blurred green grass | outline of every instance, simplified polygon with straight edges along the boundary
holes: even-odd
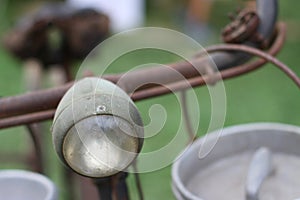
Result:
[[[299,101],[300,97],[299,89],[281,72],[273,66],[269,64],[261,69],[252,73],[240,77],[225,81],[227,101],[227,111],[225,126],[236,125],[236,124],[269,121],[300,125]],[[280,1],[280,20],[287,22],[288,26],[288,30],[287,41],[278,58],[291,67],[296,73],[300,75],[300,68],[298,67],[300,47],[300,29],[298,25],[300,22],[300,1]],[[168,142],[172,137],[172,133],[177,129],[175,125],[180,119],[180,109],[178,109],[178,103],[172,94],[137,103],[146,124],[149,123],[148,109],[154,104],[161,104],[166,110],[169,116],[166,126],[158,136],[146,140],[143,151],[147,152],[162,146]],[[0,51],[0,96],[4,97],[19,94],[26,91],[23,87],[21,62],[17,61],[5,52],[1,46]],[[171,177],[170,173],[171,167],[170,166],[157,171],[141,174],[141,177],[146,200],[159,199],[173,199],[171,188]],[[28,148],[29,141],[23,127],[0,130],[0,153],[16,151],[20,152]],[[208,126],[210,115],[210,100],[207,87],[195,89],[201,106],[201,118],[199,135],[205,134]],[[174,57],[163,54],[154,55],[149,52],[144,52],[144,55],[138,54],[131,55],[126,58],[118,60],[118,63],[114,63],[115,66],[134,66],[140,62],[151,61],[151,57],[155,57],[163,63],[173,61]],[[63,184],[60,180],[60,172],[59,168],[60,164],[54,153],[50,142],[46,144],[49,165],[47,169],[47,173],[58,185],[64,195]],[[227,11],[232,9],[232,5],[237,1],[229,1],[228,5],[225,1],[216,1],[212,22],[216,23],[216,30],[225,23],[225,15]],[[19,15],[18,10],[20,5],[13,1],[7,5],[8,9],[4,11],[2,6],[2,16],[0,19],[0,25],[1,35],[12,23],[14,16]],[[169,12],[165,12],[153,19],[148,21],[148,24],[159,25],[161,20],[162,26],[173,27],[170,22],[158,18],[165,15]],[[130,175],[128,181],[131,192],[132,199],[138,199],[133,177]],[[46,130],[43,134],[47,141],[51,141],[49,129],[50,123],[45,123]],[[25,166],[20,165],[1,163],[0,168],[6,168],[10,167],[17,168],[22,168]],[[174,17],[169,13],[169,18]],[[170,12],[175,10],[170,9]]]

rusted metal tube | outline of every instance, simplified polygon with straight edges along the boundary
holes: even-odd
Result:
[[[51,89],[34,91],[22,95],[9,97],[0,99],[0,118],[5,118],[17,115],[27,114],[30,113],[42,111],[56,108],[61,98],[69,88],[70,88],[72,84],[68,84],[55,88]]]
[[[128,73],[126,73],[119,75],[119,79],[117,83],[120,87],[128,93],[131,93],[136,90],[142,90],[146,88],[152,87],[158,84],[162,85],[182,80],[183,78],[186,79],[198,76],[205,74],[205,66],[213,63],[211,59],[207,56],[205,57],[192,59],[187,61],[182,61],[166,65],[155,66],[133,71]]]
[[[33,148],[31,154],[29,155],[32,162],[30,163],[29,163],[32,167],[33,170],[39,173],[44,173],[43,159],[42,157],[41,138],[41,133],[40,135],[41,129],[40,124],[34,123],[26,126],[30,136],[33,144]]]
[[[72,82],[56,88],[31,92],[22,95],[9,97],[0,99],[0,119],[23,114],[37,112],[50,109],[54,109],[58,104],[60,100],[67,90],[72,86],[73,82]],[[136,86],[145,83],[158,82],[162,84],[166,83],[173,82],[180,80],[180,76],[169,76],[170,72],[174,72],[171,68],[173,68],[181,73],[182,73],[182,77],[188,78],[194,76],[200,76],[199,72],[192,66],[192,64],[186,61],[187,62],[182,62],[171,64],[170,67],[156,67],[149,69],[141,70],[133,72],[127,74],[126,78],[122,79],[120,84],[121,88],[123,82],[125,86],[126,85],[124,89],[128,92],[131,92]],[[116,83],[122,77],[122,73],[117,75],[106,75],[101,77],[112,82]],[[208,62],[204,59],[200,58],[204,62]]]
[[[49,89],[32,91],[25,94],[4,98],[0,99],[0,119],[9,117],[19,115],[37,112],[43,111],[51,109],[56,109],[59,102],[68,89],[73,85],[73,82],[70,82],[64,85],[54,88]],[[112,82],[115,83],[117,82],[119,75],[106,75],[101,77]]]
[[[186,89],[187,88],[199,86],[204,85],[208,82],[208,76],[204,76],[202,77],[197,77],[189,79],[184,81],[172,83],[164,86],[159,86],[139,91],[132,94],[131,98],[135,101],[141,100],[170,93],[172,90],[172,92]],[[243,65],[224,70],[220,72],[220,76],[217,76],[215,81],[218,81],[220,79],[227,79],[241,75],[255,70],[264,65],[267,61],[263,59],[259,59],[259,60]],[[278,26],[278,35],[272,46],[268,52],[271,55],[276,55],[279,51],[283,45],[285,39],[286,33],[286,26],[281,22]],[[213,49],[208,49],[208,51],[218,51],[218,48],[211,48]]]
[[[5,128],[7,128],[20,125],[33,123],[35,122],[39,122],[53,118],[55,111],[56,110],[49,110],[45,111],[39,112],[27,114],[13,117],[6,118],[4,119],[0,119],[0,129]]]
[[[28,113],[37,112],[50,109],[54,109],[64,94],[71,85],[72,84],[68,84],[58,88],[30,93],[24,95],[6,98],[0,100],[0,118],[4,118]],[[120,83],[121,87],[123,84],[125,91],[131,92],[139,85],[144,82],[149,83],[153,82],[166,83],[177,81],[175,78],[166,73],[162,73],[166,68],[157,67],[157,68],[141,70],[141,71],[132,72],[132,75],[128,75],[129,78]],[[266,4],[260,3],[258,11],[265,10],[273,11],[264,13],[269,13],[268,15],[261,12],[259,12],[261,18],[265,19],[274,18],[274,20],[263,20],[264,23],[260,24],[260,28],[268,25],[268,29],[260,29],[259,33],[266,37],[270,36],[270,34],[273,29],[274,21],[276,17],[277,13],[277,4],[273,2],[277,0],[272,0],[271,8],[266,6]],[[228,63],[232,64],[229,66],[233,66],[234,61],[241,60],[239,54],[231,53],[224,51],[222,53],[218,52],[212,55],[214,62],[216,62],[218,69],[222,69],[227,68]],[[179,72],[186,78],[192,77],[199,76],[199,72],[193,67],[191,67],[191,63],[187,62],[179,62],[181,63],[172,64],[171,67]],[[115,76],[111,76],[112,80],[116,81],[116,79],[120,78],[120,74]],[[209,60],[207,59],[203,59],[203,64]],[[265,0],[258,0],[258,2],[262,2]],[[165,82],[161,82],[161,80],[166,80]]]
[[[6,117],[10,117],[10,118],[0,120],[0,128],[5,128],[13,126],[51,119],[54,114],[54,110],[51,111],[39,112],[45,110],[55,109],[58,103],[66,91],[71,87],[72,83],[70,83],[54,89],[33,92],[23,95],[0,99],[0,119]],[[221,76],[223,80],[247,73],[256,69],[266,63],[265,59],[260,59],[260,60],[247,64],[221,71]],[[141,90],[134,93],[131,96],[133,100],[137,101],[169,93],[171,90],[163,86],[157,86],[155,87]],[[194,77],[196,78],[187,79],[190,85],[189,86],[185,80],[183,84],[179,82],[172,83],[168,85],[173,91],[176,91],[187,88],[191,86],[195,87],[196,86],[204,85],[208,77]],[[286,29],[284,24],[280,23],[278,26],[278,30],[277,37],[269,51],[267,52],[274,56],[278,53],[284,42]],[[116,76],[110,75],[102,77],[115,82],[119,78]],[[16,117],[11,117],[15,115],[23,115]],[[34,112],[38,112],[40,113],[28,114]],[[217,48],[212,50],[217,51]],[[30,100],[36,100],[33,102]]]

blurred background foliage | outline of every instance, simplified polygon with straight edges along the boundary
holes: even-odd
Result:
[[[300,125],[300,104],[300,95],[299,90],[281,71],[269,64],[259,70],[225,82],[227,99],[227,112],[225,126],[262,121],[269,121]],[[288,28],[286,43],[278,57],[300,75],[299,61],[300,43],[300,1],[292,0],[288,1],[279,1],[280,7],[279,20],[285,22]],[[185,1],[181,0],[147,0],[146,5],[146,26],[156,26],[182,30]],[[148,109],[154,104],[161,104],[167,110],[169,120],[161,135],[145,140],[144,151],[150,151],[165,144],[173,138],[174,126],[180,119],[181,113],[174,95],[168,95],[137,103],[145,122],[149,123]],[[22,69],[22,63],[10,55],[0,45],[0,93],[2,97],[20,94],[26,92],[23,86]],[[161,170],[141,175],[146,200],[157,199],[173,199],[171,188],[171,178],[170,171],[170,166]],[[0,36],[10,29],[16,21],[28,11],[35,7],[43,1],[23,0],[0,0]],[[228,22],[227,13],[233,11],[244,2],[240,0],[215,0],[210,21],[210,26],[214,33],[214,37],[210,39],[209,44],[220,43],[219,35],[220,31]],[[0,130],[0,156],[4,154],[9,155],[13,152],[21,152],[29,148],[30,143],[23,127]],[[65,196],[63,183],[60,178],[61,174],[60,164],[53,151],[49,129],[50,123],[44,123],[45,130],[42,134],[48,142],[44,145],[47,150],[45,154],[47,164],[47,173],[60,189],[62,200]],[[164,63],[175,61],[174,56],[163,53],[145,51],[133,54],[119,60],[114,64],[115,68],[129,66],[121,70],[131,69],[129,67],[150,60],[154,57]],[[199,135],[205,134],[210,120],[210,99],[207,87],[203,87],[196,90],[201,107],[201,118]],[[132,175],[128,180],[132,198],[137,200],[137,195]],[[1,159],[0,168],[24,168],[23,165],[8,163]]]

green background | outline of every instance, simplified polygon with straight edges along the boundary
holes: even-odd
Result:
[[[299,89],[280,71],[269,63],[259,70],[224,82],[226,87],[227,107],[225,126],[256,122],[278,122],[296,125],[300,125],[299,101],[300,97]],[[280,1],[280,9],[279,20],[287,23],[287,37],[285,46],[277,57],[292,68],[300,76],[299,60],[300,44],[300,1],[291,0],[287,1]],[[168,95],[137,103],[146,124],[150,122],[148,112],[152,104],[161,104],[166,110],[168,117],[166,125],[158,135],[145,141],[143,151],[148,152],[163,146],[174,137],[174,133],[181,116],[179,105],[174,95]],[[23,85],[22,70],[22,63],[11,56],[0,46],[0,96],[5,97],[20,94],[26,92]],[[181,30],[181,22],[178,17],[182,11],[182,1],[161,0],[147,1],[147,25],[171,28]],[[146,200],[157,199],[174,199],[171,189],[171,167],[169,166],[157,171],[141,174],[141,178]],[[113,63],[113,71],[125,71],[138,64],[152,62],[167,63],[179,59],[173,55],[158,51],[145,50],[140,52],[129,54]],[[23,127],[0,130],[0,155],[10,155],[14,152],[22,152],[30,147],[30,142]],[[0,13],[0,37],[7,31],[21,14],[40,2],[24,1],[7,1],[1,0]],[[42,134],[47,142],[43,145],[47,150],[45,154],[45,160],[48,164],[46,173],[60,188],[61,200],[65,194],[63,184],[60,179],[61,173],[60,164],[52,148],[50,132],[49,130],[51,123],[44,123],[45,130]],[[217,0],[212,11],[211,28],[215,33],[213,37],[209,39],[209,44],[220,43],[218,36],[221,27],[227,23],[226,14],[229,10],[234,10],[241,1],[225,1]],[[198,135],[205,135],[210,118],[210,98],[206,86],[195,90],[201,107],[201,120]],[[129,176],[128,182],[132,199],[138,199],[133,177]],[[14,164],[2,159],[0,165],[1,169],[12,168],[24,168],[24,165]]]

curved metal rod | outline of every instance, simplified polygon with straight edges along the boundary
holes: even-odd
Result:
[[[6,128],[19,125],[42,121],[53,118],[56,106],[66,91],[71,87],[73,83],[68,84],[54,89],[32,92],[24,95],[0,99],[0,105],[4,105],[0,109],[1,110],[0,115],[0,128]],[[251,63],[235,67],[221,71],[221,79],[227,79],[247,73],[257,69],[265,64],[268,61],[261,59]],[[170,90],[162,86],[158,86],[156,87],[142,90],[133,93],[131,97],[135,101],[141,100],[161,95],[170,93]],[[281,23],[278,26],[278,31],[277,36],[268,52],[270,55],[276,55],[283,45],[286,34],[286,30],[285,25]],[[188,79],[191,85],[187,87],[194,87],[204,85],[206,84],[207,77],[197,77]],[[184,85],[177,82],[172,83],[171,87],[180,90],[186,88],[186,80]],[[35,102],[29,101],[33,99],[37,100]],[[7,116],[10,118],[1,119]],[[14,117],[10,117],[10,116],[18,115]],[[6,103],[7,108],[3,102]],[[23,108],[20,111],[19,108]],[[111,76],[107,79],[111,78]]]
[[[0,118],[5,118],[13,116],[43,111],[50,109],[55,109],[65,92],[70,88],[73,83],[70,83],[58,88],[34,92],[18,96],[0,99]],[[176,81],[176,77],[169,76],[169,74],[164,72],[164,68],[155,67],[157,68],[147,68],[143,70],[131,72],[134,79],[128,78],[124,85],[127,91],[132,91],[142,82],[157,82],[156,79],[163,80],[167,80],[168,82],[172,82]],[[266,0],[257,0],[259,16],[262,22],[259,27],[259,34],[270,38],[274,28],[274,21],[276,20],[277,12],[277,0],[268,0],[268,3],[264,3]],[[223,51],[222,53],[218,52],[215,52],[209,55],[216,64],[219,70],[222,70],[236,65],[237,62],[241,61],[246,62],[242,58],[248,57],[247,54],[243,53],[244,54]],[[186,78],[195,77],[200,75],[198,71],[188,62],[181,62],[170,65]],[[116,82],[121,77],[120,73],[115,75],[109,75],[102,77],[102,78]],[[211,62],[210,59],[204,59],[200,62],[204,63]],[[255,46],[253,43],[248,42],[244,44]],[[151,76],[150,72],[155,72],[155,76]],[[261,27],[268,27],[267,29]]]
[[[254,48],[242,45],[215,45],[217,46],[213,46],[207,49],[207,51],[218,51],[222,50],[235,51],[239,51],[246,52],[264,59],[265,60],[273,64],[286,74],[289,78],[293,80],[294,82],[299,88],[300,90],[300,79],[297,74],[286,65],[280,61],[276,58],[264,52]]]
[[[280,69],[289,77],[293,80],[296,85],[300,88],[300,78],[287,66],[271,55],[257,49],[243,45],[217,45],[207,48],[207,52],[224,51],[224,50],[229,51],[239,51],[246,52],[253,55],[260,57],[264,60],[272,63]],[[158,96],[172,92],[187,89],[189,88],[206,84],[209,77],[204,76],[202,77],[198,77],[174,83],[163,86],[159,86],[134,93],[131,98],[135,100],[145,99],[148,97]],[[262,61],[258,61],[254,63],[250,63],[246,68],[245,66],[237,72],[234,72],[232,68],[230,72],[231,73],[227,73],[227,77],[224,76],[224,72],[220,72],[221,76],[216,77],[219,81],[223,78],[228,78],[239,75],[239,74],[251,71],[256,69],[261,66]],[[282,41],[277,41],[280,42]]]
[[[179,82],[172,83],[164,86],[159,86],[151,88],[136,92],[132,94],[131,98],[136,101],[166,94],[170,93],[172,91],[176,91],[183,90],[188,88],[193,87],[204,85],[208,82],[209,78],[207,75],[202,77],[198,77],[192,78]],[[267,63],[266,59],[261,59],[251,63],[235,67],[221,71],[220,74],[222,76],[217,76],[215,81],[227,79],[241,75],[255,70]],[[279,51],[283,45],[285,39],[286,33],[286,29],[285,25],[281,23],[278,27],[278,35],[272,46],[268,52],[268,53],[272,55],[276,55]],[[209,46],[207,49],[210,51],[218,51],[217,47],[211,50]],[[187,83],[188,80],[188,85]]]
[[[195,62],[195,60],[183,61],[176,63],[171,64],[166,67],[153,67],[140,70],[133,71],[129,73],[126,73],[126,76],[122,77],[122,74],[118,74],[118,78],[123,77],[117,84],[128,93],[132,93],[136,88],[137,86],[144,85],[140,89],[144,89],[150,86],[142,83],[154,83],[167,84],[172,82],[179,81],[180,77],[167,76],[165,75],[170,73],[170,68],[177,71],[181,74],[186,78],[192,78],[197,76],[201,76],[201,73],[203,66],[208,65],[213,62],[217,67],[219,71],[230,68],[244,63],[248,61],[251,57],[250,55],[244,52],[239,52],[220,51],[216,52],[210,52],[209,57],[201,58]],[[277,19],[278,7],[277,0],[257,0],[257,11],[260,21],[258,29],[257,34],[263,41],[270,41],[273,35],[275,28],[275,23]],[[254,42],[246,41],[242,44],[249,46],[256,47],[260,46],[260,44]],[[196,65],[191,64],[196,62]]]

